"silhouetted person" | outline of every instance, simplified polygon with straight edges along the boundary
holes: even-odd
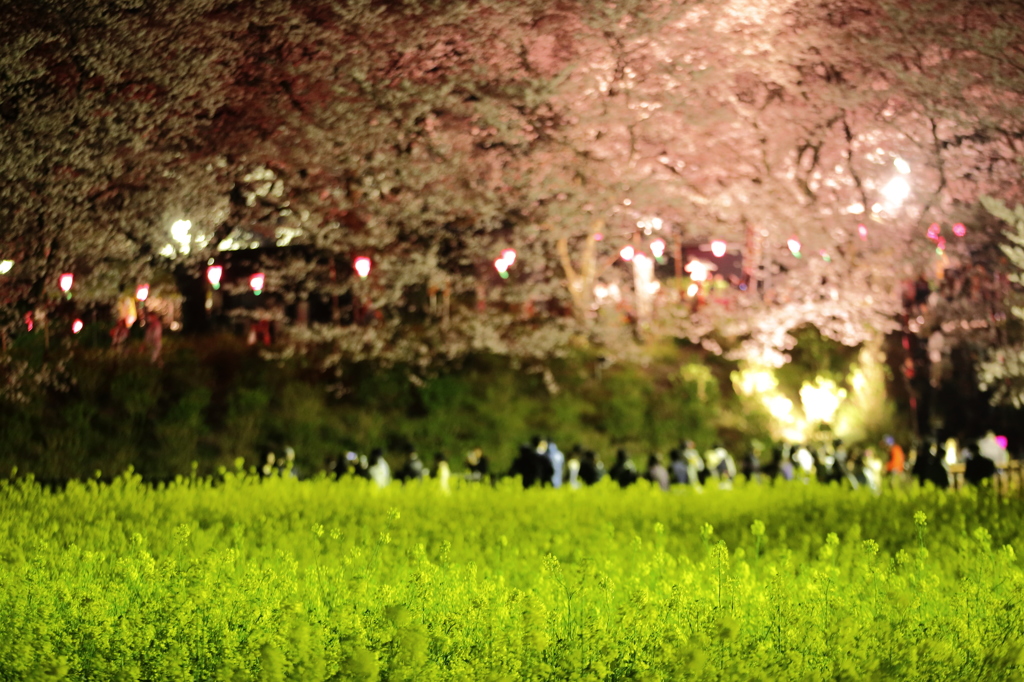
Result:
[[[655,483],[663,490],[669,490],[670,485],[669,472],[661,462],[657,454],[651,453],[648,459],[647,470],[645,474],[645,478],[653,483]]]
[[[979,454],[979,450],[976,444],[969,445],[970,456],[966,462],[965,466],[964,479],[968,482],[974,485],[979,485],[986,479],[993,477],[996,472],[996,466],[993,461]]]
[[[562,478],[562,470],[564,466],[564,456],[555,444],[547,439],[536,436],[531,437],[531,446],[534,448],[537,455],[547,459],[550,465],[549,467],[542,467],[546,472],[550,471],[550,475],[542,479],[542,483],[547,484],[551,484],[556,488],[561,486]]]
[[[849,480],[851,474],[848,466],[849,452],[842,440],[837,438],[833,442],[833,455],[834,459],[831,480],[840,481]]]
[[[543,484],[551,480],[552,472],[550,461],[546,455],[539,454],[535,446],[524,445],[519,447],[519,453],[509,472],[511,476],[520,475],[524,488],[529,488],[537,484]]]
[[[390,484],[392,478],[390,466],[384,457],[381,448],[376,448],[371,451],[369,460],[368,473],[370,478],[380,487],[385,487]]]
[[[444,453],[439,451],[435,454],[434,461],[434,475],[443,491],[447,492],[449,490],[451,473],[449,464]]]
[[[709,475],[705,462],[695,444],[692,440],[686,440],[682,454],[687,466],[687,471],[690,485],[699,483],[703,484],[706,479]]]
[[[593,485],[599,481],[604,475],[604,467],[593,450],[588,450],[583,453],[580,462],[579,478],[587,485]]]
[[[551,475],[550,482],[554,488],[558,488],[562,486],[565,463],[565,456],[553,440],[548,439],[546,449],[544,455],[549,459],[551,466]]]
[[[609,473],[612,479],[619,483],[620,487],[626,487],[636,482],[639,476],[636,467],[628,457],[624,449],[618,449],[616,460]]]
[[[690,478],[687,464],[683,457],[682,451],[677,448],[670,451],[670,458],[669,471],[672,482],[685,485],[690,483]]]
[[[930,467],[930,461],[934,456],[931,449],[931,443],[930,439],[926,439],[910,452],[916,452],[916,457],[913,457],[911,472],[912,475],[922,487],[927,479],[928,480],[926,473]]]
[[[847,468],[851,485],[855,488],[870,485],[865,467],[865,457],[862,449],[851,451],[848,459]]]
[[[925,480],[931,481],[933,485],[940,489],[947,489],[949,486],[949,473],[944,461],[941,450],[936,446],[936,453],[931,459],[927,467],[924,471]]]
[[[746,479],[749,481],[759,478],[761,471],[761,460],[752,447],[744,459],[742,466],[742,472]]]
[[[569,486],[574,489],[579,488],[581,484],[579,475],[583,453],[580,445],[576,443],[570,451],[566,461],[566,471],[567,477],[566,481]]]
[[[481,482],[485,480],[489,474],[489,461],[480,447],[476,447],[467,454],[466,461],[467,469],[466,480],[476,482]]]
[[[396,477],[401,481],[405,481],[418,480],[423,478],[425,474],[425,469],[422,461],[417,452],[413,451],[408,454],[405,464]]]

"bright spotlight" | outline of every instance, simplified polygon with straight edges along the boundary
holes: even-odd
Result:
[[[693,260],[685,266],[684,270],[690,274],[690,278],[696,282],[706,281],[708,277],[708,269],[707,265],[697,260]]]
[[[178,243],[180,252],[184,254],[189,254],[192,238],[190,233],[192,225],[191,221],[187,220],[178,220],[173,223],[171,227],[171,235],[173,240]]]
[[[900,176],[891,179],[881,190],[887,204],[894,207],[899,206],[909,197],[911,190],[910,186],[906,179]]]

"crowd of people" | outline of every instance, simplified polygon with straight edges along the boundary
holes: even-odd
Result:
[[[536,436],[521,446],[509,469],[503,473],[494,473],[481,447],[466,453],[462,478],[471,482],[487,482],[503,477],[517,477],[525,488],[541,486],[578,488],[595,484],[606,477],[624,489],[644,478],[665,491],[676,485],[730,487],[739,475],[753,481],[792,480],[847,483],[850,487],[880,490],[885,480],[903,481],[912,479],[946,489],[953,483],[952,471],[962,472],[965,482],[978,484],[1005,469],[1009,460],[1005,442],[990,432],[977,441],[924,439],[906,450],[889,435],[874,446],[848,446],[839,439],[812,444],[779,443],[765,448],[758,443],[738,459],[721,443],[702,452],[690,440],[669,451],[667,459],[658,453],[649,453],[641,469],[623,448],[618,450],[610,467],[606,467],[599,453],[576,445],[565,454],[553,440]],[[454,475],[447,457],[439,451],[429,467],[412,447],[391,461],[400,460],[402,464],[394,469],[379,447],[364,456],[352,451],[325,466],[330,475],[364,477],[382,487],[401,482],[434,477],[447,490]],[[277,467],[297,476],[294,452],[288,448],[283,459],[270,455],[260,472],[269,476]]]

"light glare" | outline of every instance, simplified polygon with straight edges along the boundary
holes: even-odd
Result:
[[[223,266],[217,265],[212,265],[207,268],[207,278],[208,280],[215,290],[220,288],[223,272]]]
[[[889,206],[896,207],[900,206],[907,197],[909,197],[911,189],[909,184],[905,178],[898,176],[891,179],[882,189],[882,194],[886,200],[886,202]]]
[[[369,257],[361,256],[355,259],[354,264],[354,268],[359,277],[364,279],[370,274],[372,263]]]
[[[250,286],[255,294],[258,295],[262,292],[265,284],[265,273],[259,272],[250,276]]]
[[[834,381],[818,376],[813,385],[808,382],[804,382],[799,392],[805,415],[808,421],[814,422],[831,423],[838,409],[847,396],[846,389],[838,387]]]
[[[192,240],[190,232],[192,225],[191,221],[187,220],[178,220],[173,223],[171,227],[171,236],[174,241],[178,243],[181,254],[188,254],[190,250]]]
[[[635,249],[631,246],[627,245],[622,248],[619,253],[620,257],[625,261],[632,261],[636,254]]]
[[[707,265],[697,260],[693,260],[685,266],[684,270],[690,274],[691,279],[697,282],[702,282],[707,280],[708,276],[708,269]]]
[[[714,256],[720,258],[726,254],[727,248],[727,243],[722,240],[715,240],[711,242],[711,251]]]

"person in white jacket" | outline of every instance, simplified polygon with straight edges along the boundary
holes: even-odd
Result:
[[[371,452],[368,472],[370,477],[379,487],[383,488],[390,484],[392,478],[390,467],[379,448],[376,448]]]

